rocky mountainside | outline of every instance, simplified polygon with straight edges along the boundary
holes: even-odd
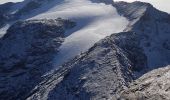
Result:
[[[63,65],[60,70],[58,70],[52,74],[49,74],[50,78],[44,81],[34,90],[35,92],[32,96],[27,99],[30,100],[40,100],[44,99],[53,100],[88,100],[90,99],[95,100],[99,100],[112,99],[116,98],[117,93],[127,87],[130,82],[135,78],[133,71],[137,71],[140,69],[136,67],[141,67],[143,70],[146,66],[147,60],[146,62],[146,57],[143,53],[142,49],[139,47],[139,43],[136,38],[136,34],[132,32],[124,32],[114,35],[113,35],[102,40],[97,43],[91,48],[86,52],[77,57],[69,62]],[[43,96],[38,96],[41,95]]]
[[[68,20],[59,19],[53,20],[41,19],[43,20],[36,20],[20,21],[12,25],[8,30],[4,37],[0,39],[0,54],[1,52],[0,59],[0,81],[1,79],[0,88],[1,86],[0,93],[0,98],[3,100],[12,100],[23,99],[25,98],[27,93],[29,93],[32,88],[43,79],[40,77],[49,71],[49,70],[53,68],[52,58],[53,59],[54,58],[54,54],[58,52],[58,49],[64,40],[65,34],[64,34],[66,30],[71,28],[75,26],[75,23]]]
[[[108,9],[112,6],[116,8],[118,13],[128,19],[129,23],[123,32],[115,33],[102,39],[96,43],[85,52],[82,53],[71,59],[59,66],[54,63],[54,59],[56,55],[63,51],[60,47],[63,46],[68,37],[68,32],[75,31],[80,24],[72,21],[59,18],[54,19],[42,19],[18,21],[11,26],[7,31],[7,32],[0,40],[0,99],[5,100],[144,100],[156,100],[154,99],[163,100],[168,100],[170,95],[169,88],[169,80],[170,50],[170,15],[164,12],[162,12],[156,9],[151,5],[147,3],[139,2],[128,3],[124,2],[114,2],[113,5],[111,0],[93,0],[89,1],[80,1],[88,6],[94,3],[94,9],[97,4]],[[24,2],[13,4],[15,3],[3,4],[8,8],[13,7],[15,8],[17,4],[19,9],[12,14],[10,10],[2,12],[2,16],[12,16],[12,18],[9,17],[10,20],[24,18],[25,15],[32,16],[42,13],[47,10],[43,9],[39,12],[36,12],[46,4],[49,3],[45,8],[50,8],[58,3],[62,5],[63,1],[53,0],[25,0]],[[111,18],[106,14],[107,17],[100,16],[99,18]],[[4,19],[2,25],[9,22]],[[99,23],[95,24],[89,24],[89,26],[93,25],[102,24],[104,23]],[[49,12],[47,16],[57,12]],[[77,27],[72,30],[68,31],[68,29],[72,29],[73,27]],[[69,2],[67,6],[75,2]],[[90,32],[89,29],[82,32]],[[72,38],[76,41],[80,38]],[[80,30],[86,28],[81,26]],[[114,11],[112,7],[109,11]],[[29,14],[34,11],[37,13]],[[83,17],[78,20],[84,20]],[[105,33],[109,31],[101,31]],[[79,4],[75,3],[76,7]],[[91,31],[94,32],[101,32],[99,31]],[[102,2],[106,3],[100,5]],[[95,19],[97,17],[91,17]],[[163,68],[156,69],[160,67]]]

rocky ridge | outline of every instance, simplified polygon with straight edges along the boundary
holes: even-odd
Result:
[[[134,76],[133,71],[138,71],[136,67],[138,67],[138,64],[143,65],[143,70],[146,66],[146,57],[143,53],[142,49],[140,49],[139,44],[139,43],[136,39],[136,34],[132,32],[125,32],[114,35],[113,35],[102,40],[97,43],[85,53],[84,53],[67,63],[63,65],[60,69],[49,75],[50,76],[49,80],[51,80],[49,84],[49,81],[44,81],[39,85],[38,86],[39,90],[35,89],[37,93],[31,94],[33,95],[27,99],[30,100],[41,100],[45,98],[49,100],[59,100],[57,99],[64,100],[85,100],[90,99],[94,100],[113,99],[117,97],[117,93],[127,87],[130,82],[134,79],[135,79],[135,74]],[[134,60],[134,58],[139,56],[140,55],[139,59]],[[139,62],[142,60],[144,62]],[[136,53],[131,53],[134,52]],[[43,96],[38,96],[41,95]]]

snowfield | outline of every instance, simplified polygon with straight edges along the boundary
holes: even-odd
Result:
[[[77,27],[76,27],[72,30],[67,32],[67,36],[64,43],[63,44],[60,48],[60,52],[56,55],[55,60],[55,65],[59,65],[66,61],[83,52],[90,48],[92,45],[101,39],[114,33],[120,32],[124,30],[128,23],[128,20],[118,14],[116,10],[112,5],[113,4],[107,4],[102,2],[100,3],[96,3],[89,0],[65,0],[65,1],[52,8],[46,12],[30,19],[39,19],[46,18],[53,19],[59,17],[73,20],[77,23]]]

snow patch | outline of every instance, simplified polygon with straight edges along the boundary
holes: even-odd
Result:
[[[1,28],[0,29],[0,38],[4,36],[5,35],[7,30],[10,26],[8,23],[7,25]]]

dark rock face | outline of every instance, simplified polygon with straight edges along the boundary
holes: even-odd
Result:
[[[74,27],[75,23],[70,21],[61,19],[52,20],[48,20],[44,19],[46,20],[37,20],[21,21],[16,23],[10,27],[5,35],[0,41],[1,45],[0,52],[0,81],[1,79],[0,88],[1,86],[0,93],[0,97],[1,99],[10,100],[25,99],[30,92],[30,91],[34,86],[38,84],[42,78],[41,76],[45,74],[47,72],[52,68],[53,68],[52,60],[53,60],[54,53],[58,52],[58,49],[63,41],[64,41],[64,34],[66,30],[71,28]]]
[[[119,38],[113,39],[118,46],[125,52],[126,52],[128,58],[132,63],[132,71],[137,71],[139,72],[147,68],[147,57],[144,52],[142,48],[141,46],[140,48],[140,35],[139,37],[138,33],[132,32],[126,32],[128,33],[124,32],[126,33],[120,33],[116,35]]]

